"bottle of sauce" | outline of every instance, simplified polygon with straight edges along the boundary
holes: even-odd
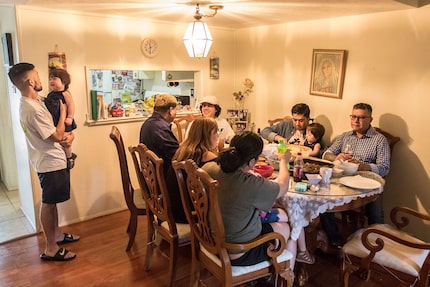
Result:
[[[295,182],[300,182],[302,179],[303,173],[303,169],[304,163],[301,152],[298,152],[296,157],[294,161],[293,174],[293,178]]]

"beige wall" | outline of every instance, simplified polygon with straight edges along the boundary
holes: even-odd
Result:
[[[90,127],[85,125],[86,116],[88,112],[87,103],[88,97],[85,80],[85,66],[149,69],[188,69],[201,71],[201,94],[213,94],[223,98],[222,90],[233,90],[233,31],[222,29],[212,29],[213,37],[219,40],[214,43],[211,53],[221,58],[221,76],[219,80],[210,80],[209,75],[209,59],[192,59],[187,56],[182,40],[187,25],[162,23],[152,23],[115,17],[102,17],[55,11],[49,11],[22,7],[17,10],[18,28],[18,36],[20,43],[20,60],[35,63],[45,89],[41,94],[47,94],[48,68],[47,64],[48,53],[54,51],[57,44],[59,51],[66,53],[67,66],[72,78],[70,89],[74,98],[77,111],[75,117],[78,124],[73,150],[78,156],[75,167],[71,172],[71,200],[61,205],[61,225],[114,212],[126,208],[122,192],[118,161],[115,147],[109,136],[111,125],[95,126]],[[141,122],[117,124],[123,135],[126,146],[138,144]],[[156,39],[159,45],[159,52],[156,58],[148,59],[141,54],[140,43],[146,36]],[[131,172],[132,179],[137,187],[136,176]],[[34,189],[38,192],[39,188],[35,185]]]
[[[47,53],[52,51],[57,43],[60,51],[66,52],[68,68],[73,77],[71,88],[78,110],[76,118],[79,125],[73,150],[78,154],[77,165],[72,171],[72,200],[62,205],[62,223],[68,223],[112,212],[125,207],[122,195],[117,158],[114,146],[108,137],[110,126],[88,127],[84,125],[87,107],[84,67],[90,65],[172,69],[176,67],[202,70],[202,94],[210,94],[218,96],[224,108],[233,105],[232,92],[241,89],[243,79],[249,76],[255,83],[255,90],[246,101],[257,127],[265,127],[268,119],[288,114],[292,105],[298,102],[309,103],[313,116],[327,127],[327,140],[350,128],[348,116],[354,103],[364,101],[374,106],[374,124],[402,138],[394,151],[391,172],[387,179],[384,201],[387,212],[392,206],[400,204],[430,212],[429,200],[429,138],[424,118],[429,105],[430,55],[427,51],[430,44],[430,6],[406,11],[298,23],[238,30],[234,32],[229,30],[212,28],[214,43],[210,56],[220,56],[220,80],[209,80],[209,59],[188,59],[181,40],[186,25],[162,23],[151,23],[127,19],[89,16],[24,8],[18,9],[18,25],[21,60],[35,63],[39,70],[43,83],[47,83]],[[342,100],[309,95],[312,51],[314,49],[348,49],[348,56],[344,90]],[[161,53],[154,59],[145,59],[139,51],[140,41],[147,36],[158,40]],[[136,144],[141,123],[118,124],[127,145]],[[414,229],[415,234],[425,235],[418,229]]]
[[[353,105],[358,102],[368,102],[374,107],[373,124],[401,138],[394,151],[391,172],[386,178],[387,182],[384,194],[384,205],[387,220],[389,210],[396,205],[404,205],[430,213],[430,184],[429,180],[430,166],[430,138],[428,131],[426,116],[430,105],[430,54],[427,50],[430,46],[430,5],[422,8],[397,12],[305,22],[239,30],[236,34],[238,47],[236,74],[240,77],[249,77],[255,80],[255,91],[247,102],[254,111],[256,127],[265,127],[268,119],[290,114],[291,106],[298,102],[304,102],[310,105],[312,115],[327,128],[326,139],[331,140],[342,132],[350,129],[348,116]],[[348,51],[343,99],[336,99],[309,95],[312,53],[312,49],[343,49]],[[415,229],[415,233],[430,238],[422,229]]]

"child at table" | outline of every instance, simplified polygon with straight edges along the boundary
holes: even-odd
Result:
[[[259,215],[260,215],[260,219],[263,224],[278,222],[288,223],[289,219],[287,214],[285,210],[280,208],[273,208],[268,211],[264,211],[260,210]],[[305,237],[304,228],[302,229],[297,240],[298,251],[296,255],[296,261],[308,264],[315,264],[315,258],[311,255],[307,249]],[[256,176],[262,176],[250,170],[246,173],[252,174]]]
[[[321,143],[323,135],[324,137],[325,130],[324,126],[318,123],[313,123],[306,127],[306,139],[304,143],[304,146],[306,146],[312,149],[312,150],[308,156],[321,157],[322,153],[322,145]]]
[[[298,250],[296,257],[296,261],[308,264],[315,264],[315,258],[308,252],[306,245],[304,229],[303,227],[297,240],[297,244]],[[278,208],[272,208],[269,212],[260,211],[260,219],[262,223],[281,222],[288,222],[288,216],[284,209]]]

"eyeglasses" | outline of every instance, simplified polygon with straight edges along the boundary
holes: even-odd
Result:
[[[368,118],[370,118],[370,116],[362,116],[350,115],[350,119],[355,121],[355,120],[359,119],[357,120],[362,121]]]

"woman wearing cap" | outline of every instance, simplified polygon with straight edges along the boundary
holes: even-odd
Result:
[[[235,134],[229,123],[223,118],[219,117],[221,113],[221,108],[218,104],[217,98],[214,96],[207,96],[202,98],[200,106],[200,111],[204,117],[209,117],[214,118],[217,122],[218,126],[219,140],[224,142],[229,143]],[[188,127],[185,134],[185,138],[187,137],[192,123]]]

